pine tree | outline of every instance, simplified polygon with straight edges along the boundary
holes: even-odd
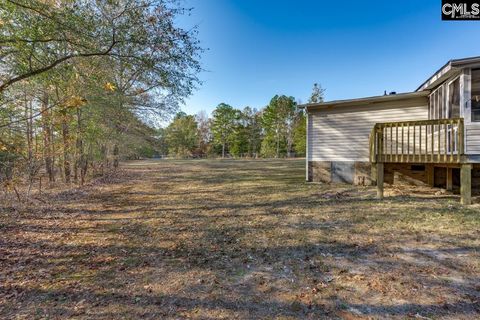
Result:
[[[239,113],[231,106],[224,103],[220,103],[213,112],[212,125],[212,130],[214,142],[220,144],[222,148],[222,158],[225,158],[227,147],[233,136],[235,128]]]
[[[317,83],[315,83],[312,90],[312,93],[308,101],[310,103],[320,103],[324,102],[324,97],[325,89],[323,89],[321,85]]]

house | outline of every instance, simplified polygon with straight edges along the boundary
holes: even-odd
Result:
[[[480,184],[480,56],[450,61],[428,79],[414,92],[398,94],[394,93],[373,97],[307,104],[303,106],[307,114],[307,142],[306,177],[308,181],[332,183],[338,182],[371,185],[377,185],[379,198],[383,197],[383,183],[391,183],[404,182],[442,187],[449,189],[460,187],[463,203],[469,204],[471,200],[471,185]]]

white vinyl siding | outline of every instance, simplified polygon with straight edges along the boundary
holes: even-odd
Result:
[[[465,153],[468,154],[480,154],[480,123],[477,123],[473,122],[469,124],[465,124],[466,148]]]
[[[328,109],[309,112],[308,123],[308,161],[369,161],[369,135],[375,123],[417,120],[424,120],[428,119],[428,101],[427,97],[393,102],[374,103],[369,105],[344,107],[339,106]]]

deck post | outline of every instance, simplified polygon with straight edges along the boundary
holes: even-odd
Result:
[[[472,165],[470,164],[462,164],[461,169],[460,177],[461,183],[461,191],[460,189],[461,197],[461,203],[464,205],[470,205],[471,203],[471,177]]]
[[[376,164],[377,187],[377,198],[379,199],[383,199],[384,197],[384,163],[380,162]]]
[[[377,163],[371,163],[371,179],[372,185],[376,185],[377,183]]]
[[[453,189],[453,169],[451,167],[447,167],[446,170],[446,190],[448,191],[452,191]]]
[[[426,167],[427,183],[430,187],[434,187],[434,166],[432,165],[426,165]]]

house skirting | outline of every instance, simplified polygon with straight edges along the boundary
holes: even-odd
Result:
[[[447,167],[437,164],[412,164],[384,163],[384,183],[388,184],[423,185],[442,188],[447,188],[447,170],[451,170],[452,184],[453,189],[459,189],[460,185],[460,170],[458,166],[447,169]],[[376,185],[376,181],[372,181],[372,169],[375,170],[369,162],[361,162],[353,161],[349,162],[339,161],[308,161],[308,182],[333,183],[339,183],[359,185]],[[480,164],[473,164],[471,181],[472,187],[476,194],[480,194]]]
[[[368,162],[340,161],[308,161],[308,182],[335,183],[340,183],[362,185],[372,185],[371,176],[371,164]]]
[[[350,161],[308,161],[308,182],[335,183],[341,183],[359,185],[375,185],[377,182],[372,180],[372,166],[370,162]],[[386,163],[384,166],[384,182],[388,184],[428,185],[433,185],[435,177],[434,174],[434,164],[408,164]]]

